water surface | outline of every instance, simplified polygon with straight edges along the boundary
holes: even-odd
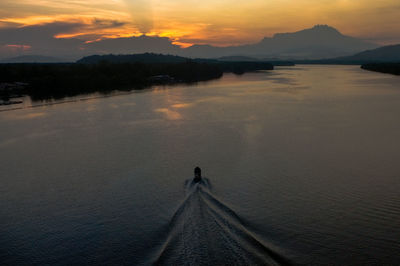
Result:
[[[69,99],[62,104],[25,103],[21,109],[0,112],[0,263],[7,265],[135,264],[218,263],[224,258],[243,264],[277,264],[289,262],[297,264],[398,264],[400,248],[400,139],[400,77],[365,71],[356,66],[296,66],[239,76],[225,75],[222,79],[193,86],[160,87],[118,96],[104,98],[92,95]],[[189,185],[193,169],[199,164],[208,180],[207,184]]]

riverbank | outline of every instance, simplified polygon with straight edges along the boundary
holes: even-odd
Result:
[[[272,70],[273,66],[269,63],[243,62],[221,62],[217,63],[199,62],[195,62],[189,60],[185,62],[173,63],[144,63],[140,62],[126,63],[115,63],[103,61],[93,64],[66,63],[60,64],[0,64],[0,83],[20,82],[26,84],[23,89],[19,88],[18,94],[22,94],[27,95],[36,100],[51,99],[55,99],[83,94],[98,92],[103,93],[107,93],[117,90],[125,91],[138,90],[159,84],[171,84],[192,83],[220,78],[224,72],[229,72],[237,74],[242,74],[249,71],[266,70]],[[2,98],[9,99],[15,92],[8,89],[0,92]]]
[[[365,64],[361,66],[361,68],[366,70],[384,73],[392,74],[396,75],[400,75],[400,63],[373,63],[369,64]]]

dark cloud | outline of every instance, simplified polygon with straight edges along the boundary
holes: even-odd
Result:
[[[82,41],[77,39],[57,39],[53,37],[57,34],[73,32],[84,25],[80,23],[73,23],[55,22],[46,24],[21,27],[12,27],[0,28],[0,45],[2,48],[0,51],[0,57],[15,56],[29,54],[33,54],[67,56],[79,56],[80,52],[79,48],[82,44]],[[14,49],[15,45],[25,46],[29,46],[31,49]]]
[[[56,22],[39,25],[21,27],[16,25],[0,28],[0,58],[6,58],[24,55],[35,55],[52,56],[74,60],[78,59],[83,56],[94,54],[103,54],[114,53],[118,54],[125,53],[138,53],[151,52],[176,54],[181,49],[177,46],[172,44],[169,38],[142,36],[138,37],[107,39],[89,43],[86,42],[87,39],[96,39],[101,37],[101,33],[92,33],[74,38],[54,38],[60,34],[76,33],[80,31],[121,27],[125,23],[114,20],[105,20],[95,19],[89,24],[74,22]]]
[[[96,28],[103,28],[101,29],[110,28],[118,28],[123,26],[127,24],[124,22],[119,21],[115,20],[107,20],[95,18],[94,20],[93,18],[93,26]]]
[[[48,41],[52,39],[54,35],[61,33],[69,33],[74,31],[84,26],[83,24],[79,23],[54,22],[49,24],[38,25],[19,27],[12,27],[0,28],[0,44],[16,43],[17,42],[28,43],[28,42],[33,44],[37,43],[41,43],[44,41]]]
[[[68,34],[80,32],[84,32],[90,30],[116,28],[122,27],[126,23],[115,20],[110,20],[98,19],[94,18],[90,24],[79,22],[54,22],[28,26],[22,26],[18,24],[5,22],[0,21],[0,44],[19,43],[42,44],[45,42],[54,41],[54,36],[61,34]]]

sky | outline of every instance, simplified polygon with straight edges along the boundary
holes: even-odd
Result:
[[[344,34],[374,42],[382,45],[400,43],[400,0],[235,0],[72,0],[0,0],[0,46],[9,49],[29,50],[30,46],[26,40],[37,38],[45,33],[55,39],[80,39],[88,43],[111,38],[138,36],[142,35],[168,37],[176,44],[185,47],[195,44],[209,44],[219,46],[238,45],[258,42],[264,37],[269,37],[278,32],[292,32],[312,27],[317,24],[326,24],[334,27]],[[15,36],[24,35],[22,39]]]

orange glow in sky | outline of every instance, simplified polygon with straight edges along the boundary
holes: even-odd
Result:
[[[398,18],[400,14],[400,0],[330,0],[223,0],[217,1],[205,0],[201,1],[193,0],[80,0],[1,0],[0,5],[0,27],[18,27],[56,22],[77,23],[76,27],[67,30],[63,29],[53,35],[58,38],[67,38],[78,37],[90,42],[106,38],[112,38],[138,36],[144,33],[150,36],[157,36],[168,37],[176,44],[186,47],[192,44],[211,44],[220,46],[245,44],[257,42],[266,36],[270,36],[278,32],[291,32],[311,27],[316,24],[327,24],[336,28],[344,34],[384,44],[400,42],[400,27],[398,27]]]
[[[14,50],[19,50],[26,51],[31,49],[31,46],[29,45],[13,44],[9,44],[5,46],[8,48],[11,48],[9,49],[16,51]]]

